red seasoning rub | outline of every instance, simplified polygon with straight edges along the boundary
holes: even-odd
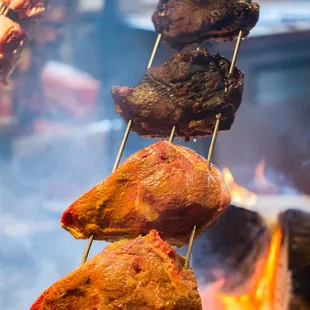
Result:
[[[184,270],[184,258],[178,255],[169,244],[161,240],[157,232],[153,230],[146,236],[141,236],[133,240],[123,240],[110,245],[89,261],[54,284],[43,293],[32,306],[29,310],[95,310],[115,310],[119,309],[126,310],[140,309],[147,310],[201,310],[202,306],[194,273],[191,269]]]
[[[38,17],[45,13],[46,9],[47,6],[50,1],[38,0],[1,0],[1,2],[12,10],[17,11],[19,14],[19,18]]]
[[[134,238],[141,234],[147,234],[151,229],[156,229],[162,238],[173,245],[180,246],[187,244],[193,227],[197,226],[196,237],[230,205],[231,197],[220,172],[213,164],[208,170],[208,161],[190,149],[167,142],[158,142],[132,155],[123,163],[104,181],[97,185],[74,202],[64,213],[61,220],[61,225],[77,239],[86,239],[93,235],[96,240],[116,241],[125,238]]]
[[[20,57],[21,53],[26,42],[27,38],[25,34],[19,24],[14,22],[7,17],[0,15],[0,82],[5,85],[9,84],[8,83],[8,78],[14,68],[16,63]]]

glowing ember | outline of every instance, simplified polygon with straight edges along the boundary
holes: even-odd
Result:
[[[236,183],[235,184],[234,178],[231,172],[228,168],[224,168],[222,171],[224,179],[225,182],[231,194],[232,198],[232,204],[233,204],[247,208],[251,208],[257,201],[257,195],[254,193],[241,186]]]
[[[263,257],[257,265],[256,271],[253,276],[244,294],[240,295],[226,295],[220,292],[223,281],[215,283],[214,285],[201,295],[204,307],[204,309],[215,310],[272,310],[276,309],[276,281],[280,259],[282,236],[280,228],[278,228],[274,234],[269,248],[267,256]]]

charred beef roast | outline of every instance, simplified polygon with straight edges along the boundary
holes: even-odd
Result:
[[[164,141],[154,144],[139,151],[131,156],[124,162],[104,181],[97,185],[74,202],[64,213],[61,220],[62,226],[78,239],[86,239],[93,235],[96,240],[115,241],[124,238],[134,238],[141,234],[147,234],[151,229],[156,229],[163,239],[174,245],[181,246],[188,243],[192,229],[196,225],[196,237],[200,234],[210,223],[226,210],[230,203],[231,197],[220,172],[215,166],[208,167],[208,161],[190,149]]]
[[[186,46],[194,44],[200,44],[206,40],[212,41],[221,40],[230,40],[237,36],[241,29],[243,32],[243,37],[247,36],[252,28],[256,25],[259,17],[259,6],[258,2],[250,3],[246,0],[160,0],[158,4],[157,8],[152,17],[153,22],[157,32],[162,34],[164,41],[170,45],[174,49],[181,49]]]
[[[229,130],[234,121],[236,112],[242,101],[244,74],[235,67],[233,75],[229,74],[231,62],[219,55],[210,55],[206,49],[199,51],[187,51],[175,54],[172,58],[159,67],[153,67],[148,70],[139,85],[135,87],[113,87],[112,92],[118,113],[127,121],[132,120],[132,129],[142,136],[157,138],[164,138],[169,137],[172,127],[176,125],[176,137],[188,139],[192,137],[204,137],[213,133],[218,112],[222,114],[222,119],[219,130]]]
[[[43,293],[32,306],[29,310],[95,310],[115,310],[119,309],[126,310],[140,309],[149,310],[202,310],[200,297],[197,288],[197,283],[193,271],[183,269],[184,259],[176,253],[169,244],[161,240],[157,232],[153,230],[145,237],[139,237],[134,240],[124,240],[111,244],[95,257],[59,281],[54,284]]]

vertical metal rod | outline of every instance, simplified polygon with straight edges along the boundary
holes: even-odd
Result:
[[[82,262],[81,264],[83,265],[87,260],[92,244],[94,239],[94,236],[91,236],[88,241],[88,242],[87,246],[83,255]]]
[[[184,265],[184,268],[187,269],[189,268],[190,261],[193,245],[196,229],[196,226],[194,226],[193,230],[192,230],[189,242],[187,251]]]
[[[129,136],[132,125],[132,120],[129,120],[127,126],[126,130],[124,134],[116,160],[113,168],[112,173],[116,170],[119,165]],[[162,36],[161,34],[158,34],[149,62],[147,68],[148,69],[152,66],[160,43]],[[90,236],[89,240],[82,259],[82,264],[83,264],[87,261],[92,244],[94,240],[94,236]]]
[[[3,13],[2,15],[6,16],[8,13],[10,9],[9,8],[8,6]]]
[[[121,145],[115,162],[114,166],[112,170],[112,173],[116,170],[119,165],[120,162],[126,145],[129,135],[131,129],[132,121],[133,120],[129,120],[123,139],[121,143]]]
[[[151,56],[148,64],[147,69],[151,68],[151,67],[153,63],[159,46],[162,36],[162,34],[158,34]]]
[[[216,122],[214,131],[208,155],[208,160],[209,170],[210,168],[212,159],[214,152],[216,142],[219,130],[220,123],[221,119],[221,114],[217,114],[219,115],[216,115]],[[229,74],[232,74],[234,70],[239,51],[242,39],[243,34],[240,30],[238,37],[234,51],[233,57],[231,63]],[[196,226],[194,226],[190,239],[186,255],[186,258],[184,268],[188,269],[193,246],[194,238],[195,236]],[[197,49],[198,50],[200,49],[200,45]],[[225,89],[226,93],[227,89]]]
[[[217,114],[219,115],[216,115],[216,122],[213,134],[212,139],[210,146],[207,161],[208,159],[208,165],[210,170],[210,168],[212,159],[214,151],[217,138],[219,130],[220,123],[221,119],[221,114]]]
[[[171,131],[170,137],[169,138],[169,142],[172,143],[174,139],[176,130],[176,126],[173,126],[172,130]]]
[[[235,48],[233,56],[231,63],[231,66],[229,72],[231,74],[233,73],[234,69],[237,59],[241,43],[243,34],[243,33],[240,29],[239,33]]]

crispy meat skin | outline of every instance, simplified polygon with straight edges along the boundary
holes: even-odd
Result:
[[[231,198],[219,170],[212,164],[209,172],[207,161],[190,149],[167,142],[158,142],[132,155],[112,174],[104,181],[97,185],[72,204],[64,213],[61,220],[62,226],[70,232],[76,239],[85,239],[93,235],[97,240],[115,241],[124,238],[134,238],[141,234],[146,234],[153,229],[158,230],[162,238],[174,245],[181,246],[188,243],[192,228],[197,225],[196,237],[229,206]]]
[[[259,17],[259,4],[255,2],[251,4],[244,0],[160,0],[158,4],[157,8],[152,17],[153,22],[158,33],[162,33],[164,41],[170,45],[174,49],[181,49],[186,46],[194,44],[200,44],[204,41],[230,40],[237,36],[241,29],[243,32],[243,36],[247,36],[252,28],[256,25]]]
[[[112,92],[116,105],[116,109],[126,121],[133,120],[132,129],[144,137],[164,138],[169,137],[173,125],[176,125],[176,136],[187,140],[191,137],[201,137],[213,134],[216,120],[216,114],[222,113],[222,119],[219,130],[229,130],[235,118],[235,114],[241,103],[242,99],[244,74],[235,68],[233,75],[229,75],[230,61],[219,55],[210,55],[206,49],[199,51],[187,51],[178,53],[159,67],[150,68],[138,86],[134,87],[113,87]],[[225,93],[226,86],[228,91]]]
[[[157,232],[153,230],[146,236],[131,240],[123,240],[112,244],[85,264],[54,284],[42,294],[29,310],[63,310],[67,309],[82,310],[115,310],[119,309],[126,310],[202,310],[201,302],[194,273],[191,269],[183,270],[184,259],[176,253],[170,245],[162,241]]]
[[[0,82],[6,86],[8,82],[8,77],[14,68],[17,61],[19,60],[22,50],[27,38],[20,26],[7,17],[1,15],[0,18]]]
[[[46,9],[46,3],[44,3],[48,1],[40,0],[1,0],[3,4],[7,6],[11,9],[19,12],[19,17],[22,18],[32,17],[36,17],[40,16],[45,13]]]

